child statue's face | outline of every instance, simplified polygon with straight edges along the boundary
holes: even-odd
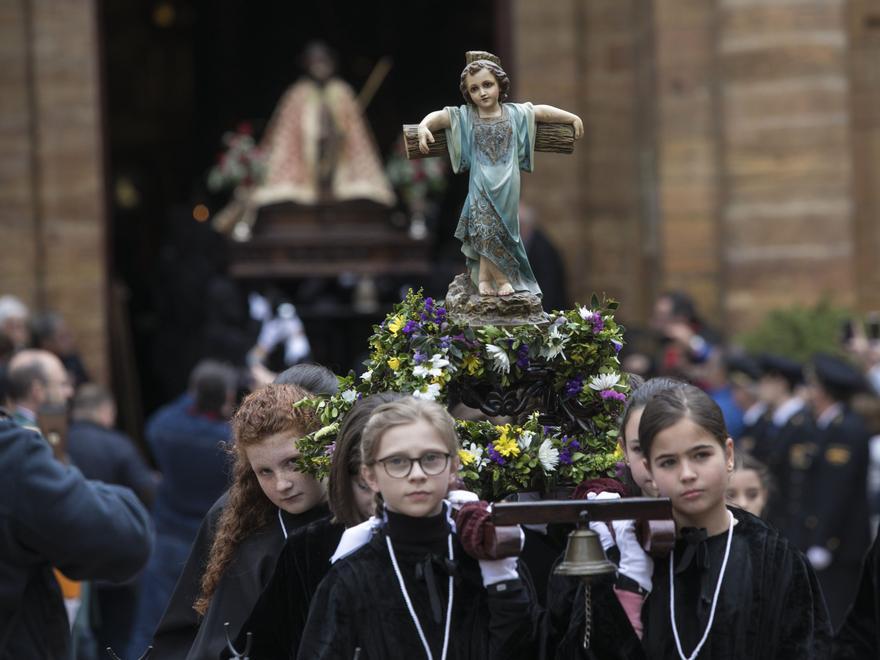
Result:
[[[374,492],[380,492],[388,509],[394,512],[414,517],[424,517],[434,515],[440,512],[449,487],[450,473],[458,469],[457,456],[450,455],[450,448],[435,428],[423,419],[414,423],[393,427],[384,432],[376,447],[375,462],[361,469],[364,480]]]
[[[499,112],[499,104],[500,88],[493,74],[487,69],[480,69],[476,74],[469,74],[466,78],[466,88],[471,99],[474,104],[479,110],[481,115],[490,115]]]

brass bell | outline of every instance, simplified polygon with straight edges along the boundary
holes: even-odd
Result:
[[[555,569],[556,574],[582,578],[587,580],[591,578],[616,572],[617,568],[612,562],[608,560],[602,547],[598,534],[588,527],[580,527],[569,534],[563,560]]]

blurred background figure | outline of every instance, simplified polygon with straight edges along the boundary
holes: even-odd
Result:
[[[112,396],[106,388],[95,384],[86,384],[79,387],[73,399],[72,418],[67,440],[67,450],[71,460],[87,479],[124,486],[132,490],[148,509],[152,506],[159,477],[151,471],[131,439],[114,429],[116,421],[116,407]],[[125,648],[132,626],[137,599],[136,583],[117,585],[93,583],[89,596],[90,604],[90,624],[99,649],[105,649],[109,646],[120,651]]]
[[[727,356],[726,363],[727,378],[730,384],[731,392],[734,401],[742,415],[742,426],[739,436],[734,438],[737,442],[737,451],[742,450],[749,453],[753,451],[757,438],[761,437],[765,427],[769,422],[768,405],[760,399],[759,384],[761,373],[759,366],[755,360],[743,353],[732,353]]]
[[[852,409],[852,398],[868,387],[864,377],[855,367],[835,356],[816,355],[807,369],[807,395],[816,420],[817,436],[815,456],[810,472],[807,505],[809,513],[805,521],[808,532],[807,556],[816,570],[835,629],[840,625],[856,591],[862,559],[870,544],[868,499],[866,490],[870,433],[864,419]]]
[[[527,204],[520,203],[519,208],[520,234],[526,249],[527,256],[533,272],[543,294],[542,303],[545,311],[569,309],[572,303],[569,299],[565,265],[557,248],[541,227],[535,209]]]
[[[767,407],[768,417],[760,432],[755,431],[752,455],[766,466],[778,487],[769,500],[766,517],[784,533],[798,548],[805,549],[804,529],[805,499],[811,487],[809,475],[816,449],[816,432],[813,418],[801,393],[803,382],[802,364],[779,355],[764,354],[759,357],[761,375],[758,386],[759,399]]]
[[[6,336],[12,344],[14,351],[27,347],[30,339],[28,326],[29,316],[29,310],[20,299],[11,295],[2,295],[0,299],[0,334]]]
[[[670,291],[659,296],[654,304],[650,325],[656,334],[660,345],[657,366],[658,375],[681,379],[703,387],[698,366],[703,364],[710,356],[717,341],[715,333],[705,324],[698,314],[694,301],[690,295],[682,291]]]
[[[22,425],[37,428],[40,411],[48,406],[65,407],[74,393],[68,374],[60,360],[53,354],[43,350],[25,349],[15,354],[9,362],[7,377],[8,387],[8,395],[13,420]]]
[[[228,467],[224,448],[231,439],[229,420],[235,401],[237,378],[235,370],[225,364],[206,359],[197,365],[191,374],[189,391],[156,412],[148,422],[146,431],[147,439],[162,478],[157,493],[153,516],[156,530],[155,550],[141,579],[137,612],[127,655],[137,658],[144,652],[167,604],[203,517],[227,487]]]
[[[33,315],[30,324],[33,347],[51,352],[60,359],[71,377],[73,386],[76,387],[90,380],[88,372],[76,346],[74,335],[62,316],[55,312],[47,311]]]
[[[726,496],[728,503],[736,506],[749,512],[758,517],[763,517],[772,487],[772,480],[765,466],[747,453],[742,451],[736,451],[734,469],[730,476]]]

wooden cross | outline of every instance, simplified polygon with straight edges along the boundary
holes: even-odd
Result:
[[[573,125],[562,123],[540,123],[536,123],[535,151],[568,154],[573,153],[575,140]],[[445,131],[441,130],[434,133],[434,142],[428,144],[429,151],[426,155],[419,150],[418,124],[404,124],[403,129],[403,134],[407,157],[409,160],[423,158],[448,156],[448,152]]]

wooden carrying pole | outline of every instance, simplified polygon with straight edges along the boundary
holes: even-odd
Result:
[[[536,127],[535,150],[541,152],[561,153],[570,154],[574,149],[574,129],[571,124],[557,123],[538,123]],[[445,156],[448,154],[445,130],[440,130],[432,132],[435,142],[429,144],[429,154],[424,154],[419,150],[418,139],[418,124],[403,125],[403,133],[407,156],[410,160],[414,159]]]
[[[577,523],[581,512],[588,511],[590,521],[598,522],[603,521],[639,519],[644,520],[668,520],[673,517],[669,498],[626,498],[610,500],[549,500],[537,502],[515,502],[494,504],[492,508],[492,522],[498,526],[521,524]]]

